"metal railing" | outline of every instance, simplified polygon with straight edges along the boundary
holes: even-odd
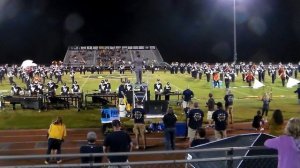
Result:
[[[264,147],[231,147],[229,148],[221,148],[199,149],[176,150],[172,151],[156,151],[134,152],[106,153],[84,154],[68,154],[50,155],[53,157],[60,157],[64,159],[77,159],[77,163],[81,157],[102,157],[103,163],[86,163],[88,164],[76,163],[53,164],[47,165],[36,164],[28,165],[0,166],[0,168],[9,168],[16,167],[20,168],[51,167],[81,167],[88,166],[86,167],[103,166],[123,166],[127,165],[133,167],[152,167],[153,165],[157,165],[154,167],[188,167],[192,165],[192,163],[199,162],[205,162],[226,161],[229,163],[226,167],[231,168],[235,167],[230,163],[237,160],[265,159],[272,158],[277,158],[277,155],[270,155],[240,156],[235,156],[231,155],[236,151],[243,150],[257,150],[268,149]],[[178,156],[179,154],[182,155],[182,159],[172,159],[172,158],[164,160],[143,160],[118,163],[110,163],[108,162],[104,163],[105,158],[109,156],[118,156],[122,155],[133,156],[158,155],[174,155],[174,154]],[[0,156],[0,165],[5,164],[5,161],[14,161],[14,163],[18,163],[18,160],[35,160],[44,159],[50,156],[48,155],[16,155],[12,156]],[[199,158],[189,158],[188,155],[192,153],[196,153],[199,152],[223,152],[227,154],[223,157]]]

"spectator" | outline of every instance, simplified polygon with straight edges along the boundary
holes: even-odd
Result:
[[[165,127],[164,131],[165,141],[165,149],[168,150],[174,150],[175,148],[175,143],[176,129],[176,125],[177,119],[172,108],[169,108],[167,114],[165,114],[163,118],[163,122]]]
[[[213,94],[211,93],[209,93],[209,98],[206,104],[208,108],[207,118],[208,124],[208,126],[211,127],[212,125],[212,115],[215,110],[215,102],[213,96]]]
[[[269,130],[271,135],[278,136],[283,134],[284,126],[284,121],[282,113],[282,111],[278,109],[274,111],[271,119],[269,123]]]
[[[276,149],[278,152],[278,168],[300,168],[300,118],[291,118],[288,122],[286,127],[285,128],[285,135],[282,135],[276,138],[266,140],[265,142],[265,146],[271,148]]]
[[[223,107],[221,102],[218,102],[217,105],[217,110],[213,113],[212,118],[215,124],[215,138],[218,140],[227,137],[227,132],[226,132],[228,121],[228,114],[227,112],[223,110]]]
[[[96,144],[97,136],[95,132],[91,131],[92,132],[88,132],[87,137],[88,144],[87,142],[87,144],[80,147],[80,153],[83,154],[101,153],[103,153],[103,149],[102,146]],[[94,163],[101,163],[102,161],[102,156],[90,156],[88,157],[81,157],[81,163],[89,163],[91,165]],[[85,166],[83,166],[86,167],[86,168],[91,166]],[[93,167],[95,167],[94,165]]]
[[[125,132],[121,130],[121,124],[119,120],[113,120],[112,123],[113,128],[113,132],[106,136],[106,137],[104,140],[103,150],[105,153],[109,152],[113,153],[118,152],[128,152],[132,151],[133,144],[129,135]],[[128,156],[124,155],[120,155],[116,156],[108,156],[108,161],[112,163],[117,162],[128,162]],[[109,166],[109,168],[117,167],[120,168],[128,168],[131,166],[126,165],[124,166]]]
[[[57,117],[57,118],[50,126],[48,130],[48,143],[47,154],[49,155],[51,152],[51,150],[56,150],[57,152],[57,154],[61,154],[61,145],[65,138],[67,134],[66,133],[66,126],[64,125],[61,117]],[[61,163],[62,161],[63,160],[59,157],[57,157],[56,160],[57,164]],[[45,164],[49,164],[49,157],[45,159]]]
[[[188,114],[187,122],[188,128],[188,134],[189,142],[190,142],[194,139],[196,132],[197,129],[202,127],[203,120],[204,114],[204,112],[203,111],[199,109],[199,103],[195,101],[193,109],[190,110]]]
[[[225,104],[225,109],[230,117],[230,124],[233,124],[233,106],[234,96],[230,90],[228,90],[228,91],[224,98]]]
[[[262,117],[262,114],[260,110],[258,110],[257,113],[258,114],[254,116],[252,124],[252,127],[256,129],[257,130],[263,131],[264,129],[264,121]]]
[[[141,102],[139,102],[136,107],[132,111],[132,117],[134,120],[134,124],[133,131],[135,135],[136,145],[136,149],[139,149],[139,137],[141,136],[143,144],[143,148],[145,151],[146,147],[145,132],[145,126],[144,117],[146,112],[145,111],[142,106]]]
[[[209,139],[206,138],[206,132],[204,128],[199,128],[196,130],[196,134],[190,145],[190,147],[193,147],[199,145],[204,144],[209,142]]]

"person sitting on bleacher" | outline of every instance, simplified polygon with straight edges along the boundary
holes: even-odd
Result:
[[[77,82],[76,80],[72,86],[72,93],[77,94],[75,93],[80,93],[80,87],[77,83]]]

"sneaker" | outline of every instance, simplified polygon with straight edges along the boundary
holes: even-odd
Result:
[[[58,160],[57,163],[58,164],[62,163],[62,160]]]
[[[48,161],[44,161],[44,162],[47,166],[49,163]]]

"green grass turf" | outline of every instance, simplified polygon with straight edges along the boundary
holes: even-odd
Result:
[[[300,107],[297,103],[297,95],[293,92],[298,87],[286,88],[281,86],[281,81],[277,78],[275,84],[272,84],[270,78],[266,73],[266,78],[265,87],[257,89],[248,88],[246,83],[242,81],[241,74],[239,74],[235,83],[231,83],[231,90],[235,97],[234,106],[234,120],[237,122],[251,121],[257,110],[262,107],[262,101],[259,101],[264,92],[272,92],[272,100],[270,104],[269,120],[274,109],[282,109],[285,120],[293,117],[300,117]],[[52,120],[58,115],[63,116],[64,121],[68,128],[80,128],[99,127],[101,126],[99,109],[96,108],[92,109],[82,110],[79,112],[74,108],[67,110],[52,110],[39,112],[36,110],[22,109],[19,107],[13,111],[10,105],[0,111],[0,129],[36,129],[47,128]],[[172,87],[172,91],[182,91],[189,87],[194,93],[196,97],[192,100],[200,102],[200,108],[206,113],[207,110],[205,104],[208,98],[208,93],[213,93],[216,102],[220,101],[224,103],[223,98],[225,94],[225,88],[212,88],[211,83],[206,83],[206,77],[203,76],[202,80],[190,78],[192,77],[187,74],[171,74],[168,72],[156,72],[153,74],[146,72],[143,76],[143,80],[149,83],[149,87],[151,94],[151,99],[154,99],[153,88],[156,79],[160,79],[164,86],[168,82],[170,82]],[[133,82],[135,82],[135,76],[128,71],[124,75],[120,75],[117,71],[110,75],[107,71],[102,74],[91,74],[88,72],[84,76],[76,72],[75,80],[81,85],[81,90],[85,93],[94,93],[98,88],[100,81],[107,78],[111,83],[112,87],[112,91],[116,91],[120,83],[120,79],[126,77]],[[174,106],[175,111],[179,119],[183,121],[184,117],[181,108],[175,105],[177,97],[171,97],[171,106]],[[9,94],[10,86],[8,83],[8,78],[0,86],[0,92],[4,95]],[[64,75],[63,80],[69,87],[71,83],[69,75]],[[132,121],[128,119],[122,119],[126,125],[131,125]],[[14,80],[22,87],[25,87],[18,78]],[[159,122],[161,119],[155,119],[151,121]],[[57,94],[60,90],[60,86],[57,91]]]

